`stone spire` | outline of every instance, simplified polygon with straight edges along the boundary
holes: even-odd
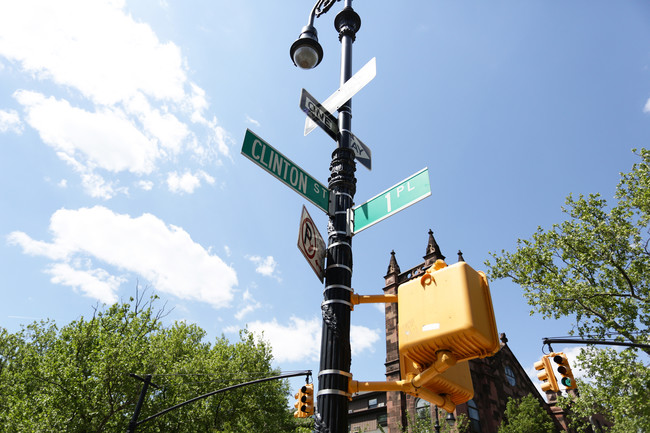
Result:
[[[387,275],[395,274],[399,274],[401,272],[395,256],[395,250],[391,251],[391,256],[390,261],[388,266]]]
[[[437,260],[444,260],[445,256],[441,253],[440,248],[437,243],[433,235],[432,229],[428,231],[429,236],[425,256],[423,257],[425,261],[425,266],[429,266],[433,264]]]

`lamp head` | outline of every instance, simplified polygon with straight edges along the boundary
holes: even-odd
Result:
[[[308,25],[303,28],[299,37],[292,45],[290,49],[290,56],[295,65],[303,69],[311,69],[317,66],[321,61],[323,57],[323,50],[318,41],[316,28],[311,25]]]
[[[450,427],[453,427],[455,424],[456,420],[454,416],[453,412],[449,412],[446,417],[445,419],[447,423]]]

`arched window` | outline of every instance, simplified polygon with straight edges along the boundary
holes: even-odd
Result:
[[[475,401],[472,399],[467,402],[468,408],[468,413],[470,421],[470,425],[472,433],[481,433],[480,421],[478,407]]]
[[[505,365],[504,370],[506,378],[508,382],[511,386],[515,386],[516,384],[516,377],[510,365]]]
[[[430,414],[430,404],[428,401],[418,398],[416,401],[415,405],[416,413],[418,419],[422,419],[426,418],[431,415]]]

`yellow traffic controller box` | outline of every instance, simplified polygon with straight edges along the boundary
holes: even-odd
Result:
[[[462,362],[452,366],[442,373],[435,376],[426,382],[422,387],[436,394],[449,396],[451,400],[455,405],[459,405],[468,401],[473,398],[474,393],[470,370],[468,362]],[[412,375],[415,376],[421,372],[411,363],[405,366],[406,374],[404,378]]]
[[[407,377],[407,367],[415,363],[424,369],[436,360],[436,353],[441,350],[450,351],[458,363],[472,359],[490,356],[499,351],[500,345],[488,283],[484,273],[476,271],[465,262],[461,262],[448,266],[442,260],[438,261],[422,275],[398,287],[399,347],[402,379]]]

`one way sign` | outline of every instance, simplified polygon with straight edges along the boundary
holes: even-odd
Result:
[[[325,131],[332,139],[337,140],[339,134],[338,121],[335,116],[328,111],[307,91],[303,88],[301,94],[300,103],[300,107],[302,111]],[[369,170],[371,170],[371,153],[370,148],[363,143],[360,139],[350,132],[351,139],[350,146],[354,151],[356,159]]]

